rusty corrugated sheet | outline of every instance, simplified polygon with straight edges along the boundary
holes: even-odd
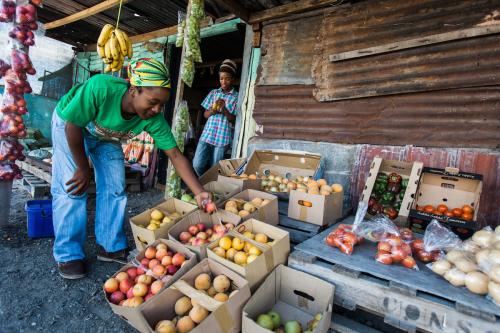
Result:
[[[474,150],[443,148],[425,148],[409,146],[383,146],[363,145],[359,151],[356,163],[353,165],[350,198],[353,203],[358,202],[359,196],[363,190],[369,170],[370,164],[375,156],[379,156],[385,159],[412,161],[421,161],[426,166],[440,168],[444,168],[448,166],[456,167],[465,172],[469,172],[478,173],[483,175],[483,189],[480,201],[478,223],[483,227],[488,225],[495,226],[500,225],[500,207],[497,202],[500,202],[500,153],[484,152]]]
[[[475,1],[427,0],[387,0],[383,1],[369,1],[327,12],[321,26],[316,57],[314,61],[313,74],[317,88],[314,93],[318,100],[325,101],[411,92],[467,87],[473,87],[500,84],[500,35],[495,35],[448,42],[383,54],[331,63],[328,57],[332,54],[407,40],[413,38],[470,28],[484,22],[496,10],[500,10],[500,1],[484,0]]]
[[[293,139],[342,143],[367,143],[385,145],[404,145],[409,144],[428,147],[459,147],[500,148],[500,87],[472,88],[386,96],[321,103],[316,101],[312,95],[313,86],[294,85],[290,86],[257,86],[254,118],[259,125],[263,125],[263,136],[267,138],[282,139]]]
[[[322,16],[316,16],[297,20],[284,22],[265,26],[262,33],[261,58],[259,77],[258,84],[264,85],[297,84],[314,84],[311,74],[312,61],[314,46],[317,40],[318,29],[321,23]]]

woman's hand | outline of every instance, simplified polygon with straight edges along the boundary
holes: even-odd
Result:
[[[205,211],[207,204],[212,203],[213,198],[211,193],[204,191],[195,196],[195,200],[197,201],[198,205],[199,208]]]

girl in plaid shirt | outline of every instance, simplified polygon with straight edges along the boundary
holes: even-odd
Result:
[[[236,119],[238,92],[233,88],[232,84],[237,72],[237,64],[231,60],[227,59],[221,65],[219,71],[219,79],[221,87],[213,90],[207,95],[201,105],[205,109],[204,116],[208,119],[198,144],[193,161],[193,167],[199,177],[209,168],[218,162],[223,159],[226,146],[230,144],[232,139],[232,129]]]

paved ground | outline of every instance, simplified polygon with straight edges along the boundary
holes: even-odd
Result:
[[[53,238],[29,239],[27,235],[25,205],[26,201],[30,199],[28,193],[18,187],[19,184],[14,184],[9,227],[0,231],[0,312],[0,332],[107,332],[134,332],[136,331],[113,313],[107,304],[102,293],[102,284],[108,277],[120,268],[119,264],[102,263],[95,260],[96,247],[93,229],[93,199],[89,200],[89,221],[87,235],[86,252],[88,256],[90,273],[87,278],[75,281],[65,280],[59,277],[51,251],[53,243]],[[152,190],[147,192],[129,195],[127,213],[131,216],[136,215],[162,199],[164,193]],[[129,238],[129,246],[134,247],[129,226],[126,222],[126,231]]]

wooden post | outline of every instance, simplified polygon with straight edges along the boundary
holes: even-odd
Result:
[[[183,81],[181,72],[186,50],[187,38],[187,23],[184,31],[184,37],[181,55],[180,64],[180,68],[178,78],[177,88],[174,106],[172,120],[172,130],[174,130],[176,125],[175,121],[176,117],[177,110],[179,105],[182,100],[185,86]],[[173,167],[173,166],[169,158],[166,176],[165,197],[168,200],[168,196],[169,188],[168,181],[169,175]],[[191,0],[189,0],[187,8],[186,17],[186,24],[189,18],[191,10]]]

